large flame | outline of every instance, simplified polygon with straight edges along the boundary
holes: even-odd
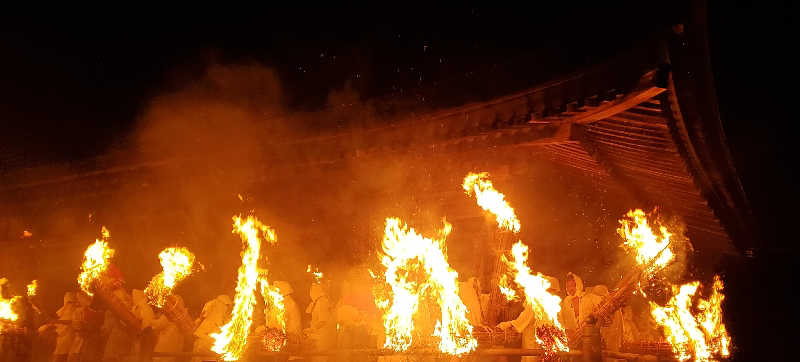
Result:
[[[559,351],[569,351],[565,332],[558,320],[561,298],[548,292],[551,283],[540,273],[534,275],[527,265],[528,253],[528,247],[519,240],[511,249],[512,260],[508,260],[505,255],[501,258],[507,265],[515,283],[520,287],[525,295],[525,301],[532,309],[536,316],[536,339],[549,356]],[[475,194],[478,205],[496,215],[496,219],[500,228],[516,233],[520,231],[521,223],[517,218],[513,209],[505,199],[504,195],[495,189],[488,177],[488,172],[469,173],[465,178],[462,186],[468,195]],[[500,291],[509,301],[517,298],[516,291],[509,285],[508,274],[500,276],[499,285]]]
[[[692,358],[697,361],[707,361],[716,356],[726,357],[730,355],[730,338],[722,321],[722,313],[721,304],[724,298],[722,293],[723,285],[719,277],[715,276],[711,295],[709,299],[698,298],[696,305],[697,312],[693,312],[693,300],[701,282],[695,281],[679,286],[672,286],[673,296],[664,307],[650,301],[651,314],[658,324],[663,327],[664,333],[678,359],[682,361]]]
[[[259,280],[262,296],[265,302],[265,316],[268,326],[270,321],[276,321],[282,333],[278,338],[265,338],[265,348],[270,351],[280,351],[288,342],[287,336],[285,312],[284,298],[277,286],[270,285],[265,272]]]
[[[78,283],[82,290],[90,296],[93,296],[94,284],[103,273],[107,270],[109,263],[115,252],[114,250],[110,248],[106,240],[110,237],[108,230],[103,226],[101,231],[102,235],[102,239],[96,239],[95,243],[90,245],[85,252],[80,274],[78,277]]]
[[[569,351],[565,332],[558,319],[560,309],[561,297],[551,294],[548,290],[551,285],[548,279],[540,273],[533,274],[531,270],[527,265],[528,255],[528,247],[520,241],[513,245],[511,253],[513,259],[507,260],[504,255],[503,259],[508,266],[510,271],[514,276],[514,280],[524,293],[526,304],[531,307],[535,314],[536,328],[536,340],[547,353],[555,353],[559,351]]]
[[[3,291],[2,282],[0,282],[0,332],[2,332],[6,323],[14,322],[18,320],[19,317],[17,313],[14,311],[13,306],[17,301],[21,297],[17,296],[7,299],[3,295]],[[3,282],[6,279],[2,278]]]
[[[674,253],[669,249],[671,235],[666,226],[662,225],[656,221],[654,224],[658,229],[660,233],[656,234],[653,230],[648,222],[647,215],[640,209],[635,210],[631,210],[626,214],[626,218],[619,220],[620,226],[617,230],[618,234],[625,240],[622,246],[628,250],[635,253],[637,263],[646,268],[646,272],[651,273],[666,266],[674,257]]]
[[[36,295],[38,291],[38,281],[36,280],[32,280],[27,286],[27,295],[32,297]]]
[[[194,254],[184,247],[172,247],[162,250],[159,254],[159,259],[162,267],[162,271],[154,277],[148,284],[144,291],[150,303],[158,307],[164,307],[167,298],[172,292],[176,284],[191,274],[195,259]]]
[[[480,173],[469,173],[464,179],[462,186],[466,193],[470,196],[475,195],[478,205],[484,209],[491,212],[496,215],[496,219],[500,228],[506,229],[516,233],[520,231],[520,222],[517,218],[513,209],[505,199],[503,194],[494,189],[492,182],[488,178],[488,172]]]
[[[467,310],[458,293],[457,272],[450,267],[443,249],[445,239],[452,229],[451,225],[445,221],[440,239],[435,240],[423,237],[396,218],[386,218],[382,245],[383,249],[382,263],[386,268],[384,275],[386,281],[391,287],[391,300],[377,300],[376,304],[386,312],[383,317],[386,337],[384,347],[399,351],[406,351],[413,342],[414,323],[413,318],[419,307],[420,297],[429,296],[438,301],[442,315],[435,326],[434,335],[440,338],[439,351],[454,355],[460,355],[474,350],[477,346],[477,341],[472,335],[472,328],[466,316]]]
[[[258,262],[260,255],[261,240],[259,236],[263,235],[268,242],[275,243],[276,239],[275,231],[262,223],[252,216],[243,219],[238,216],[233,216],[234,226],[233,233],[238,233],[246,246],[242,254],[242,264],[238,270],[238,277],[235,297],[231,320],[221,327],[220,333],[212,333],[211,337],[215,340],[212,350],[217,353],[222,355],[226,361],[238,360],[244,351],[252,322],[252,316],[256,300],[255,291],[259,278]]]

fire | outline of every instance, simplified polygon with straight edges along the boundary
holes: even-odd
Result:
[[[469,173],[464,179],[462,187],[469,196],[475,195],[478,205],[485,210],[489,211],[496,215],[496,219],[500,228],[506,229],[515,233],[519,233],[521,225],[515,214],[514,210],[505,199],[503,194],[494,189],[492,182],[488,178],[488,172],[480,173]]]
[[[666,266],[674,257],[673,252],[669,249],[671,235],[666,226],[662,225],[656,221],[655,225],[659,231],[659,236],[655,233],[649,224],[645,212],[639,209],[629,211],[626,215],[626,218],[619,220],[620,226],[617,230],[618,234],[625,240],[622,246],[627,249],[636,253],[636,260],[638,264],[646,268],[647,273],[651,273]]]
[[[280,351],[287,343],[287,337],[285,312],[284,298],[277,286],[271,286],[268,281],[265,274],[259,279],[262,296],[266,304],[265,311],[265,317],[267,321],[277,321],[283,335],[278,338],[273,338],[265,339],[265,347],[271,351]]]
[[[254,216],[248,216],[245,220],[238,216],[233,216],[234,226],[233,233],[238,233],[245,244],[245,249],[242,253],[242,264],[238,271],[238,278],[234,303],[231,320],[221,327],[220,333],[212,333],[211,337],[215,340],[212,350],[217,353],[222,355],[225,360],[230,361],[239,359],[244,350],[252,321],[252,316],[256,300],[255,291],[259,278],[258,260],[260,256],[261,240],[258,235],[263,235],[266,240],[271,243],[276,243],[276,235],[274,230],[258,221]]]
[[[530,306],[536,315],[537,324],[536,335],[537,341],[545,350],[549,354],[561,351],[569,351],[565,332],[558,320],[561,298],[548,292],[550,285],[549,281],[540,273],[534,275],[527,265],[528,253],[528,247],[519,240],[511,249],[512,260],[508,260],[504,255],[501,260],[509,267],[509,274],[505,274],[500,277],[499,284],[500,291],[509,301],[517,298],[516,292],[509,286],[508,275],[513,275],[513,281],[524,291],[526,304]],[[517,218],[513,209],[505,199],[504,195],[495,189],[488,177],[488,173],[469,173],[464,180],[463,187],[468,195],[475,193],[478,205],[496,215],[498,227],[516,233],[520,231],[521,223]]]
[[[506,297],[507,300],[512,301],[519,299],[515,290],[510,286],[507,275],[503,274],[500,278],[499,282],[499,286],[501,294]]]
[[[698,298],[696,305],[697,312],[693,313],[692,303],[700,284],[699,280],[679,286],[672,286],[673,296],[664,307],[650,301],[651,314],[658,324],[663,327],[664,333],[678,359],[684,361],[693,357],[697,361],[707,361],[716,356],[726,357],[730,355],[730,337],[722,321],[722,311],[721,304],[724,299],[722,292],[723,284],[719,277],[715,276],[711,295],[709,299]]]
[[[323,273],[319,271],[319,268],[315,267],[314,267],[312,272],[312,266],[313,265],[309,264],[306,271],[307,273],[311,273],[314,277],[315,283],[320,284],[322,280],[323,276]]]
[[[185,248],[170,247],[165,249],[159,253],[159,259],[162,267],[162,271],[154,277],[148,284],[144,291],[147,296],[150,303],[158,307],[163,307],[166,302],[166,298],[171,294],[176,284],[191,274],[195,259],[195,255]]]
[[[107,270],[110,259],[114,256],[115,251],[108,246],[107,239],[111,236],[105,226],[101,229],[102,239],[96,239],[95,243],[89,246],[85,252],[80,274],[78,277],[78,282],[82,290],[90,296],[93,296],[94,282]]]
[[[4,324],[9,322],[13,322],[17,321],[19,317],[17,313],[13,310],[13,306],[17,301],[21,297],[17,296],[7,299],[3,295],[3,289],[2,285],[8,280],[4,278],[0,278],[0,333],[4,328]]]
[[[32,280],[27,286],[27,295],[32,297],[36,295],[38,291],[38,281],[36,280]]]
[[[519,240],[511,249],[512,260],[508,260],[503,256],[504,260],[509,268],[510,273],[514,273],[514,281],[524,291],[526,304],[530,306],[535,313],[537,326],[536,337],[537,341],[547,352],[554,353],[560,351],[569,351],[565,332],[558,319],[560,308],[561,298],[548,292],[551,285],[548,279],[540,273],[534,275],[527,265],[528,255],[528,247]]]
[[[418,309],[421,297],[430,296],[438,301],[442,315],[435,326],[434,335],[440,338],[439,351],[454,355],[459,355],[473,351],[477,346],[477,341],[472,335],[472,328],[466,317],[467,310],[458,294],[457,272],[450,267],[443,249],[445,239],[452,229],[451,225],[444,220],[444,227],[441,231],[441,238],[436,240],[423,237],[396,218],[386,218],[385,229],[382,245],[384,254],[381,260],[386,269],[384,273],[385,280],[391,286],[391,300],[378,299],[375,304],[385,311],[383,318],[386,336],[384,347],[399,351],[406,351],[413,342],[414,323],[413,318]],[[421,272],[422,278],[417,278]]]

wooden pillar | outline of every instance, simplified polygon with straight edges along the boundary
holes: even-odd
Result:
[[[587,362],[600,362],[602,359],[602,347],[600,330],[597,321],[594,317],[589,317],[586,322],[586,326],[584,330],[582,344],[582,349],[583,357],[582,361]]]

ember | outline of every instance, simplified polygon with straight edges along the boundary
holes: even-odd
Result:
[[[268,325],[273,324],[277,324],[280,328],[267,328],[267,333],[264,339],[264,346],[269,351],[279,351],[287,344],[288,340],[285,311],[284,298],[277,286],[270,285],[265,271],[263,274],[259,281],[262,296],[265,303],[265,316]]]

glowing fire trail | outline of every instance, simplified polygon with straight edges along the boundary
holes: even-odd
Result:
[[[697,313],[693,313],[692,300],[701,284],[697,281],[692,282],[679,286],[672,286],[673,296],[664,307],[660,306],[654,302],[650,302],[652,316],[663,329],[666,338],[672,347],[677,358],[682,361],[692,358],[697,361],[707,361],[717,356],[726,357],[730,355],[730,338],[722,321],[722,311],[721,304],[724,299],[722,292],[723,284],[719,277],[715,275],[711,295],[708,300],[700,298],[696,304]]]
[[[508,267],[514,281],[524,291],[526,304],[531,307],[536,316],[537,324],[536,334],[537,342],[550,354],[560,351],[569,351],[565,332],[558,320],[561,298],[548,292],[550,285],[549,281],[540,273],[533,275],[531,269],[526,265],[528,257],[528,248],[519,240],[511,249],[512,260],[508,260],[504,255],[501,259]],[[504,195],[495,189],[486,172],[480,173],[469,173],[465,178],[462,186],[468,195],[475,194],[476,200],[479,206],[495,215],[499,227],[517,234],[522,226],[513,209],[505,199]],[[516,293],[509,285],[507,275],[502,275],[499,280],[500,292],[509,300],[516,299]]]
[[[468,196],[476,196],[476,201],[481,208],[494,214],[498,223],[498,227],[517,233],[520,231],[521,223],[517,218],[513,209],[506,200],[503,194],[494,189],[492,182],[488,178],[488,172],[470,173],[464,179],[462,186]]]
[[[270,243],[276,243],[276,235],[274,230],[258,221],[254,216],[248,216],[246,220],[238,216],[233,216],[234,226],[233,232],[239,234],[245,244],[245,249],[242,253],[242,264],[239,269],[234,305],[231,320],[221,327],[220,333],[212,333],[211,337],[215,340],[212,350],[217,353],[222,355],[225,360],[230,361],[239,359],[244,351],[252,322],[252,316],[256,300],[255,291],[259,278],[258,262],[260,255],[261,241],[259,237],[261,235]]]
[[[423,237],[404,224],[397,218],[387,218],[385,222],[382,263],[386,268],[384,273],[385,281],[391,286],[391,300],[377,300],[376,304],[385,311],[384,318],[384,325],[386,336],[384,347],[399,351],[405,351],[412,345],[414,326],[413,318],[419,308],[420,298],[428,294],[439,302],[441,315],[435,327],[434,336],[440,337],[439,350],[452,355],[459,355],[473,351],[477,346],[477,341],[472,335],[472,328],[466,316],[467,311],[458,294],[457,272],[450,267],[443,251],[444,241],[452,228],[446,220],[441,239],[435,240]],[[423,278],[415,279],[421,273]]]
[[[144,291],[150,303],[158,307],[164,307],[168,296],[172,294],[176,284],[191,274],[195,259],[195,255],[185,248],[170,247],[165,249],[159,253],[159,259],[162,266],[162,271],[153,278],[148,284]]]

